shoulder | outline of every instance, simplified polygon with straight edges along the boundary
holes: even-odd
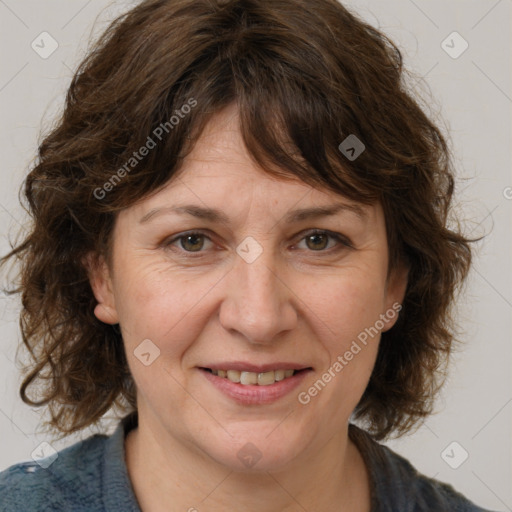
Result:
[[[372,481],[374,508],[379,511],[406,512],[429,512],[433,510],[437,512],[492,512],[476,505],[448,484],[423,475],[406,459],[388,447],[380,444],[372,439],[369,434],[352,424],[350,430],[350,437],[359,448],[367,466]]]
[[[389,464],[395,471],[394,473],[410,503],[414,503],[413,511],[427,511],[434,510],[438,511],[463,512],[491,512],[478,506],[463,495],[454,489],[452,485],[426,476],[422,474],[406,459],[396,453],[386,446],[382,446]]]
[[[26,512],[67,511],[103,510],[101,503],[101,467],[105,442],[108,436],[97,434],[83,441],[78,442],[58,452],[53,455],[37,461],[24,462],[13,465],[0,473],[0,512],[13,512],[22,511]]]

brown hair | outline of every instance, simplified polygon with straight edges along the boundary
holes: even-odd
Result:
[[[113,22],[81,64],[70,85],[61,119],[39,146],[38,161],[25,180],[24,191],[32,221],[29,233],[1,262],[15,256],[20,264],[18,289],[22,293],[21,333],[33,359],[19,391],[24,402],[35,406],[48,405],[51,416],[48,427],[65,435],[97,423],[113,405],[136,409],[135,387],[127,363],[119,328],[99,322],[92,312],[96,304],[82,260],[92,250],[109,258],[111,234],[117,212],[163,187],[175,174],[211,116],[235,101],[239,108],[242,136],[252,157],[268,172],[282,178],[294,176],[315,187],[325,187],[350,199],[369,205],[379,200],[384,208],[390,255],[390,273],[401,261],[409,265],[409,282],[397,325],[383,334],[374,371],[354,416],[367,422],[370,433],[377,439],[406,432],[430,413],[455,336],[451,311],[457,290],[466,277],[472,258],[467,237],[447,226],[454,185],[451,157],[444,137],[406,88],[400,51],[387,37],[332,0],[146,0]],[[348,159],[337,146],[351,133],[364,143],[366,150],[356,159]],[[31,383],[44,382],[37,402],[27,397],[27,388]],[[151,139],[155,146],[142,158],[138,158]]]

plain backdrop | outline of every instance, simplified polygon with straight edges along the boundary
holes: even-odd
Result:
[[[451,141],[458,173],[456,207],[466,221],[466,231],[474,236],[487,235],[478,245],[474,268],[458,308],[464,343],[452,360],[450,377],[437,403],[436,414],[414,433],[386,444],[409,459],[422,473],[449,483],[479,505],[498,511],[512,510],[512,324],[511,217],[512,195],[511,156],[511,0],[352,0],[344,3],[387,34],[402,48],[406,66],[418,77],[424,77],[436,101],[430,104],[434,115],[440,116]],[[73,70],[84,55],[91,36],[103,30],[110,19],[136,3],[99,0],[0,0],[0,49],[1,61],[0,94],[1,121],[0,132],[0,247],[2,254],[8,250],[8,241],[23,225],[27,217],[19,204],[18,191],[35,155],[42,128],[48,128],[62,104]],[[20,373],[16,365],[16,348],[20,342],[18,323],[19,303],[14,299],[0,295],[1,342],[0,347],[0,471],[15,463],[31,459],[31,454],[42,441],[49,442],[58,450],[90,435],[92,428],[56,443],[38,430],[42,410],[24,405],[19,396]],[[117,420],[108,414],[101,427],[110,434]],[[411,83],[421,92],[421,81]]]

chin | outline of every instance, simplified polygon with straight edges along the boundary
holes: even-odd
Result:
[[[203,449],[211,458],[221,465],[226,467],[235,472],[249,472],[254,473],[285,470],[295,463],[297,455],[305,448],[304,444],[305,440],[303,435],[292,435],[289,429],[278,432],[277,422],[267,429],[256,423],[253,430],[244,426],[243,433],[232,433],[232,438],[222,431],[221,439],[217,439],[209,433],[208,439],[204,439]]]

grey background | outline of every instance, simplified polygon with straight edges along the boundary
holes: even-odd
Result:
[[[511,153],[511,0],[380,0],[353,0],[344,2],[373,24],[384,30],[403,50],[406,66],[419,76],[425,77],[437,103],[432,104],[433,112],[441,116],[450,134],[458,171],[457,208],[466,220],[466,231],[474,235],[488,235],[479,245],[473,270],[458,308],[464,343],[452,360],[450,377],[437,403],[437,413],[413,434],[387,444],[410,460],[422,473],[447,482],[481,506],[500,511],[512,510],[512,357],[511,214],[512,198]],[[99,0],[0,0],[0,52],[1,60],[0,93],[1,122],[0,131],[1,164],[0,173],[0,251],[4,254],[8,248],[7,237],[21,228],[26,218],[18,200],[18,190],[35,155],[41,127],[48,128],[60,108],[74,68],[84,55],[90,36],[103,30],[108,20],[134,3]],[[19,461],[31,460],[31,453],[44,440],[58,450],[90,435],[92,428],[56,443],[38,430],[42,411],[23,404],[18,394],[21,376],[15,362],[20,336],[17,322],[18,302],[0,294],[0,321],[2,336],[0,347],[0,471]],[[469,43],[468,49],[457,58],[448,55],[440,44],[455,30]],[[30,45],[44,31],[48,32],[58,43],[56,51],[44,60]],[[445,462],[447,452],[453,465],[461,455],[463,448],[470,456],[456,470]],[[111,432],[116,420],[113,413],[106,416],[102,426],[104,432]],[[462,48],[460,38],[447,39],[453,53]],[[454,451],[444,451],[455,440],[458,444]],[[51,42],[47,38],[44,46],[48,51]]]

